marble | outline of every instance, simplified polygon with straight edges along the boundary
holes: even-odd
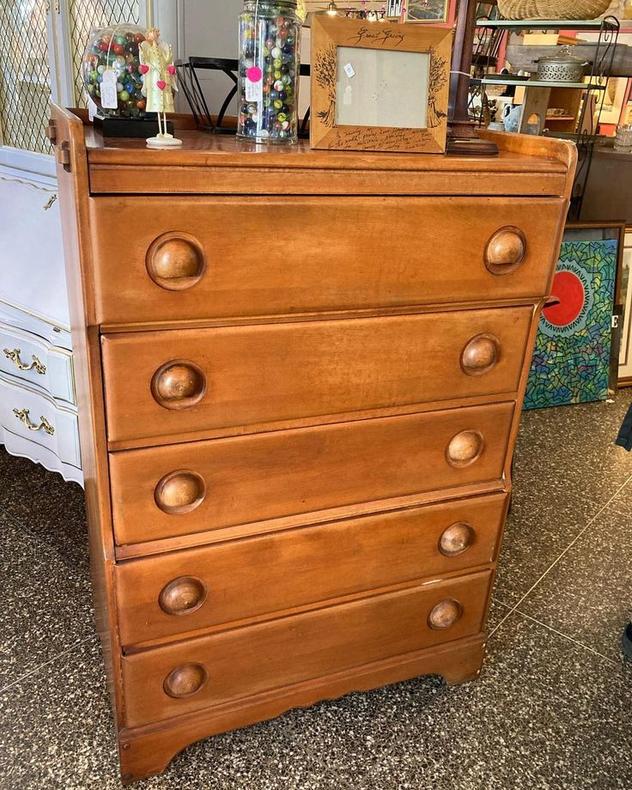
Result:
[[[0,515],[0,531],[2,535],[2,549],[0,553],[0,577],[2,581],[2,606],[0,610],[0,690],[94,632],[89,578],[84,565],[79,573],[72,571],[54,549],[45,542],[36,538],[19,524],[8,520],[3,511]]]
[[[629,515],[632,511],[632,452],[629,454],[630,458],[630,477],[626,483],[609,503],[610,508],[624,515]]]
[[[58,473],[51,472],[27,459],[9,455],[0,444],[0,512],[10,517],[14,523],[19,523],[23,532],[27,532],[51,549],[68,568],[85,576],[88,572],[88,541],[84,491],[77,483],[65,483]]]
[[[519,610],[552,627],[609,658],[619,660],[621,656],[620,640],[623,628],[632,616],[632,508],[624,515],[616,509],[607,507],[550,570],[528,597],[520,603]]]
[[[567,490],[562,490],[556,496],[551,496],[549,480],[539,477],[535,468],[527,479],[523,479],[514,490],[511,509],[505,527],[496,579],[495,594],[502,603],[515,605],[533,586],[556,558],[568,547],[600,509],[600,505],[590,500],[579,497]]]
[[[632,399],[632,389],[621,390],[613,402],[575,405],[524,412],[514,461],[514,483],[517,489],[529,484],[535,473],[550,483],[549,496],[553,498],[560,494],[580,496],[601,505],[606,504],[632,474],[632,463],[629,452],[613,444]]]

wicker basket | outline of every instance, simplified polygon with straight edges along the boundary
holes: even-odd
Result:
[[[611,4],[611,0],[498,0],[498,8],[503,18],[516,20],[533,19],[561,19],[592,20],[605,13]]]

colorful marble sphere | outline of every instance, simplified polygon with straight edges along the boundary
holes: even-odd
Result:
[[[255,2],[246,0],[245,9],[240,18],[239,99],[238,136],[260,142],[295,143],[298,139],[298,85],[300,73],[299,45],[301,24],[296,14],[296,4],[289,1],[268,2],[261,0],[255,8]],[[252,75],[259,76],[258,80],[253,80]]]
[[[82,63],[82,72],[84,84],[87,93],[99,109],[100,114],[108,116],[141,117],[144,113],[146,101],[142,93],[142,77],[139,70],[139,46],[145,39],[145,32],[142,27],[131,25],[119,25],[121,26],[103,28],[94,32],[86,48]],[[101,85],[104,73],[110,69],[115,71],[118,106],[117,110],[104,108],[101,104]]]

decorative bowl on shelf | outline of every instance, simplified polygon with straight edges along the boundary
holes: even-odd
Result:
[[[86,91],[99,110],[101,116],[110,117],[137,118],[144,116],[145,98],[142,94],[142,77],[140,72],[139,47],[145,37],[145,29],[130,23],[93,30],[84,54],[82,64],[82,74]],[[112,97],[116,106],[104,107],[101,94],[104,76],[114,71],[116,92]]]
[[[535,61],[538,67],[537,72],[536,79],[544,81],[578,83],[582,81],[585,75],[589,62],[574,56],[571,52],[571,48],[567,46],[563,46],[556,50],[553,54],[540,58]]]
[[[498,0],[498,9],[503,17],[510,20],[547,20],[554,19],[593,20],[605,13],[611,5],[611,0]]]

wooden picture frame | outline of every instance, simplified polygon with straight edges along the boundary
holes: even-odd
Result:
[[[405,9],[403,15],[403,21],[418,24],[426,24],[430,25],[447,23],[449,19],[451,0],[407,0],[405,4]]]
[[[310,136],[312,148],[433,153],[444,153],[446,146],[450,64],[453,32],[444,28],[430,28],[414,24],[378,23],[318,15],[313,19],[311,35],[311,107]]]
[[[619,319],[621,332],[621,340],[619,354],[618,381],[619,387],[632,387],[632,225],[626,225],[623,248],[623,260],[621,276],[621,286],[619,298],[621,306]]]

